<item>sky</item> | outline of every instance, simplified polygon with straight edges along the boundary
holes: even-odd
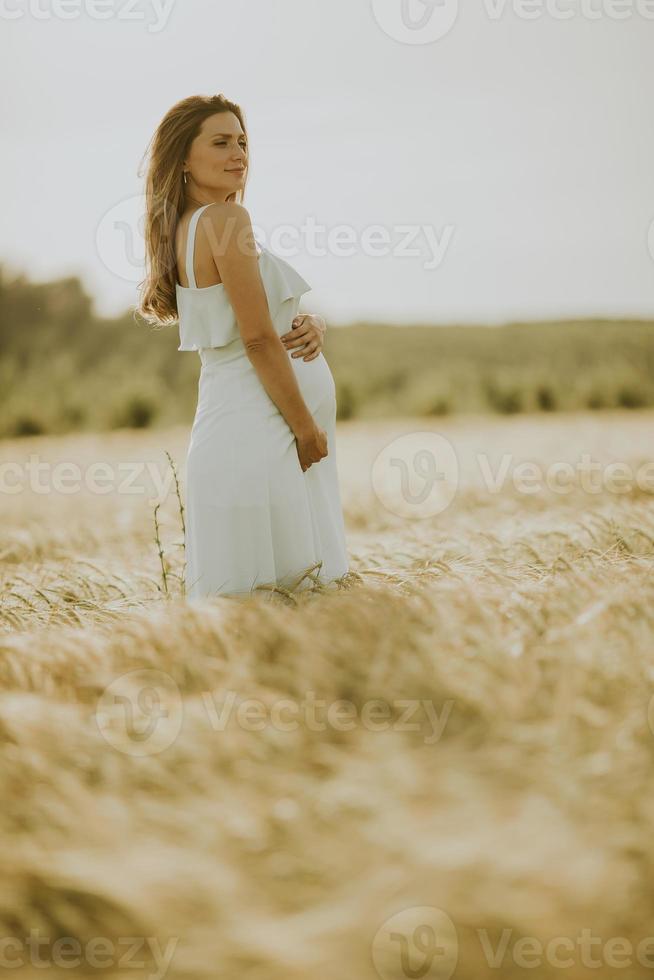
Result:
[[[143,266],[141,158],[160,119],[181,97],[222,92],[243,107],[250,140],[250,174],[244,201],[260,241],[293,264],[312,286],[301,306],[335,324],[361,320],[409,323],[483,323],[579,316],[654,316],[654,0],[482,0],[464,5],[452,0],[12,0],[0,0],[1,52],[5,75],[2,98],[4,197],[0,258],[7,271],[39,280],[79,275],[101,315],[114,316],[136,305]]]

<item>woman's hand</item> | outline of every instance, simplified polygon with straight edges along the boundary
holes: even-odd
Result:
[[[302,471],[305,472],[314,463],[316,463],[328,455],[328,441],[326,432],[314,422],[313,427],[307,432],[296,435],[296,445],[298,456]]]
[[[286,349],[301,348],[290,355],[295,358],[302,356],[305,361],[313,360],[322,351],[326,322],[322,316],[315,314],[300,314],[292,321],[293,329],[280,337]]]

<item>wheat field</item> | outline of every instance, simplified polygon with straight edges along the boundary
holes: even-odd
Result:
[[[654,967],[654,791],[651,778],[654,750],[654,457],[651,412],[616,412],[340,422],[337,449],[352,570],[339,587],[187,603],[181,594],[183,519],[166,452],[178,470],[182,504],[188,428],[16,439],[0,443],[2,478],[0,716],[1,823],[0,958],[9,975],[254,980],[399,980],[403,978],[648,977]],[[448,440],[458,456],[458,486],[449,507],[425,517],[403,512],[377,491],[375,459],[398,440],[428,430]],[[520,463],[536,464],[552,478],[527,492],[514,473]],[[592,490],[576,465],[585,453],[598,465]],[[503,461],[508,473],[499,486],[488,486]],[[103,492],[87,476],[104,472]]]

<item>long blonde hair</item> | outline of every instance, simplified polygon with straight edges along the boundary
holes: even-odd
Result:
[[[175,232],[179,218],[185,208],[185,189],[182,172],[184,160],[205,119],[216,113],[231,112],[237,117],[246,136],[247,132],[243,113],[239,106],[221,94],[210,96],[191,96],[176,103],[162,119],[148,145],[143,160],[151,152],[145,179],[146,212],[145,217],[145,260],[146,276],[139,285],[140,300],[135,311],[153,325],[165,325],[177,321]],[[231,194],[227,199],[242,203],[244,187]],[[142,161],[139,170],[139,176],[143,176]]]

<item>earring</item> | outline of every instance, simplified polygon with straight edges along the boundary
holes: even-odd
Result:
[[[185,171],[183,171],[183,178],[184,184],[187,184],[187,172]]]

